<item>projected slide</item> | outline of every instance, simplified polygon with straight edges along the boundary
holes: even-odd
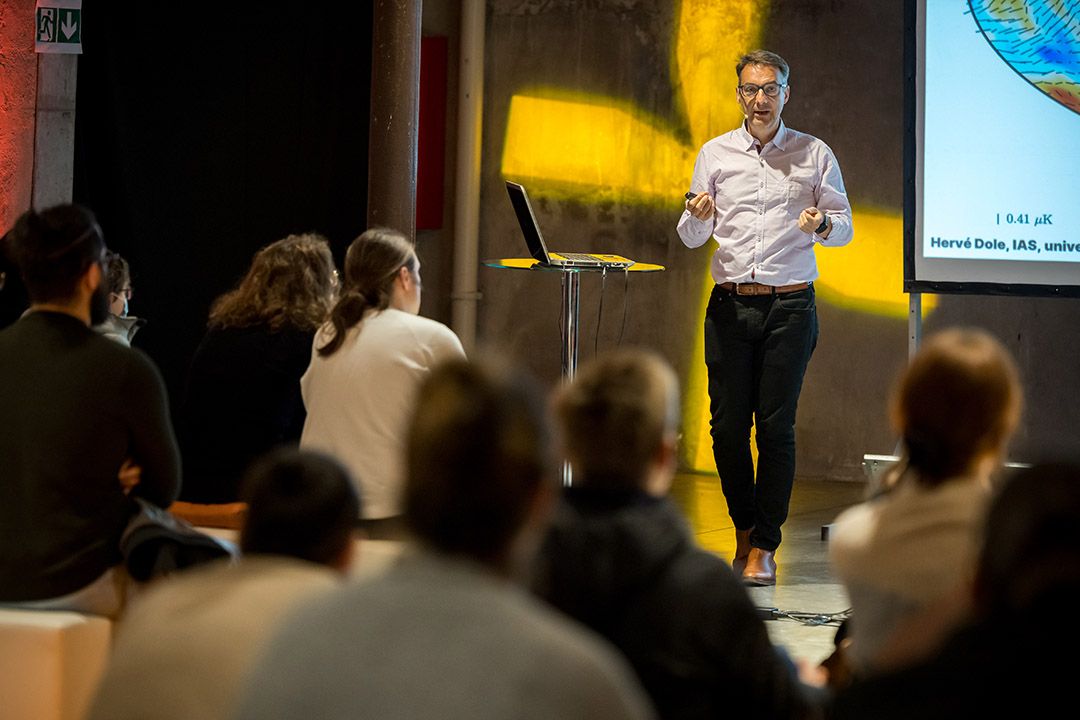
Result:
[[[923,278],[962,281],[1080,284],[1080,0],[926,0],[925,5],[925,37],[923,115],[920,272]],[[935,266],[929,259],[967,260],[969,264]]]

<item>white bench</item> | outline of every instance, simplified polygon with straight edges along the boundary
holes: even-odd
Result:
[[[8,609],[0,608],[0,716],[5,720],[81,720],[85,714],[107,663],[111,640],[112,624],[108,619],[69,612]]]

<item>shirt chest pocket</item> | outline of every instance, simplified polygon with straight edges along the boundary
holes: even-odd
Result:
[[[791,176],[784,182],[787,203],[792,207],[800,210],[817,205],[816,201],[813,178],[805,176]]]

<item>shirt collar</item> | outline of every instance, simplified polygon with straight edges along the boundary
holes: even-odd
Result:
[[[746,121],[744,121],[736,132],[737,137],[741,139],[740,146],[744,143],[747,151],[753,149],[757,141],[749,132],[746,126]],[[777,131],[772,140],[765,145],[772,144],[782,151],[789,133],[782,119]]]
[[[781,119],[776,135],[772,139],[771,143],[779,149],[783,150],[787,139],[788,139],[789,132]]]

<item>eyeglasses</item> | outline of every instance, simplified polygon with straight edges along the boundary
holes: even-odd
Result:
[[[760,90],[768,97],[775,97],[779,94],[780,90],[787,87],[786,83],[782,84],[776,83],[768,83],[764,85],[744,84],[736,87],[745,99],[754,99]]]

